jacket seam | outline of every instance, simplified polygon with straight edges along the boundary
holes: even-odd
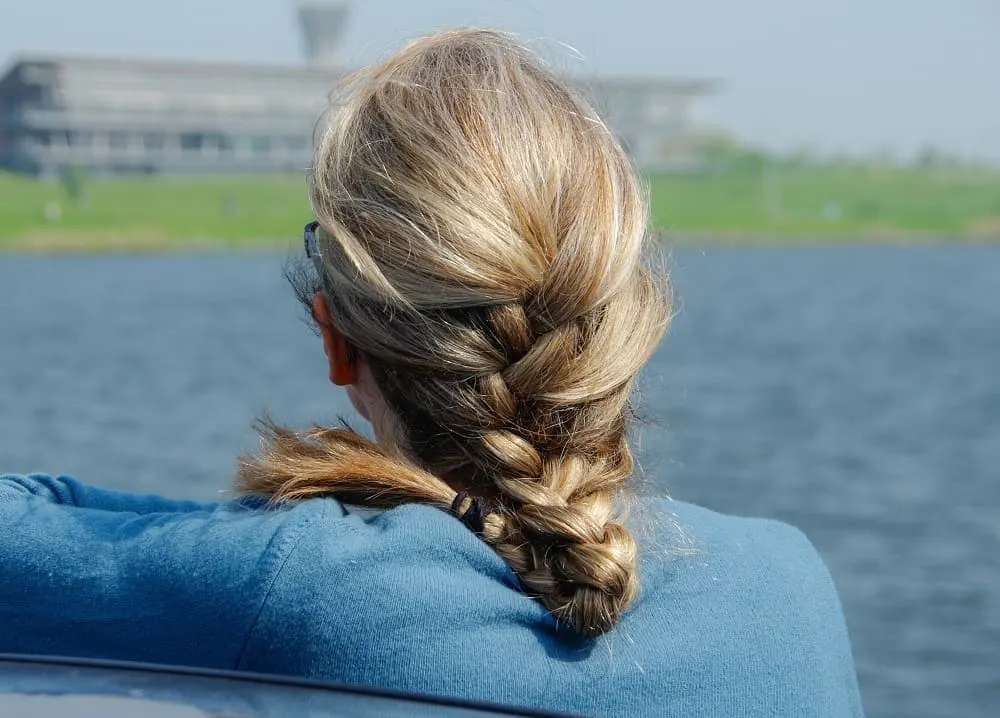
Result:
[[[239,670],[245,659],[248,648],[263,614],[265,608],[279,578],[282,574],[288,562],[297,549],[300,543],[304,540],[307,527],[313,523],[315,517],[310,516],[303,521],[299,528],[299,534],[288,549],[286,554],[275,571],[265,591],[253,620],[248,629],[247,634],[234,665],[235,669]]]

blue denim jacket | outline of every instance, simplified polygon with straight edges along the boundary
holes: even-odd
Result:
[[[793,716],[797,718],[863,715],[845,622],[831,577],[810,542],[796,529],[774,521],[730,517],[671,500],[647,500],[634,529],[641,548],[641,594],[615,630],[591,642],[568,637],[539,603],[521,594],[516,577],[493,551],[449,514],[416,504],[378,513],[355,511],[332,499],[314,499],[274,509],[252,499],[220,504],[202,504],[91,488],[67,477],[0,476],[0,651],[108,658],[298,675],[447,696],[605,716]]]

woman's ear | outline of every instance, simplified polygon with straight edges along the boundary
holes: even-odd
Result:
[[[330,381],[339,386],[349,386],[355,384],[358,378],[357,362],[353,360],[353,354],[346,340],[333,326],[328,306],[322,292],[316,292],[313,298],[312,309],[313,316],[320,329],[325,353],[327,357]]]

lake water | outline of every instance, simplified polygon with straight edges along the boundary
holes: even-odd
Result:
[[[672,261],[680,314],[643,381],[642,460],[648,475],[675,496],[726,512],[781,518],[805,529],[830,566],[844,602],[868,714],[873,717],[996,716],[1000,707],[1000,247],[996,246],[725,249],[676,251]],[[263,410],[292,423],[350,415],[346,399],[324,380],[323,356],[281,278],[283,255],[217,255],[192,256],[0,257],[0,470],[70,472],[94,484],[211,499],[227,486],[237,451],[254,446],[249,420]]]

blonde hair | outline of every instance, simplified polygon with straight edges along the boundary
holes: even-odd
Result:
[[[243,490],[271,495],[277,502],[330,494],[347,502],[385,508],[412,502],[463,512],[480,507],[454,484],[492,499],[500,510],[486,514],[477,533],[517,572],[524,590],[582,637],[597,636],[613,627],[638,591],[636,543],[618,515],[618,499],[634,469],[628,439],[634,378],[656,347],[668,321],[668,285],[642,263],[647,217],[642,188],[624,152],[597,114],[530,52],[501,32],[473,29],[442,32],[413,42],[386,61],[356,74],[317,149],[311,180],[311,204],[321,228],[322,284],[334,327],[365,360],[399,426],[377,445],[345,428],[314,428],[302,435],[269,423],[263,427],[261,454],[243,459],[237,482]]]

